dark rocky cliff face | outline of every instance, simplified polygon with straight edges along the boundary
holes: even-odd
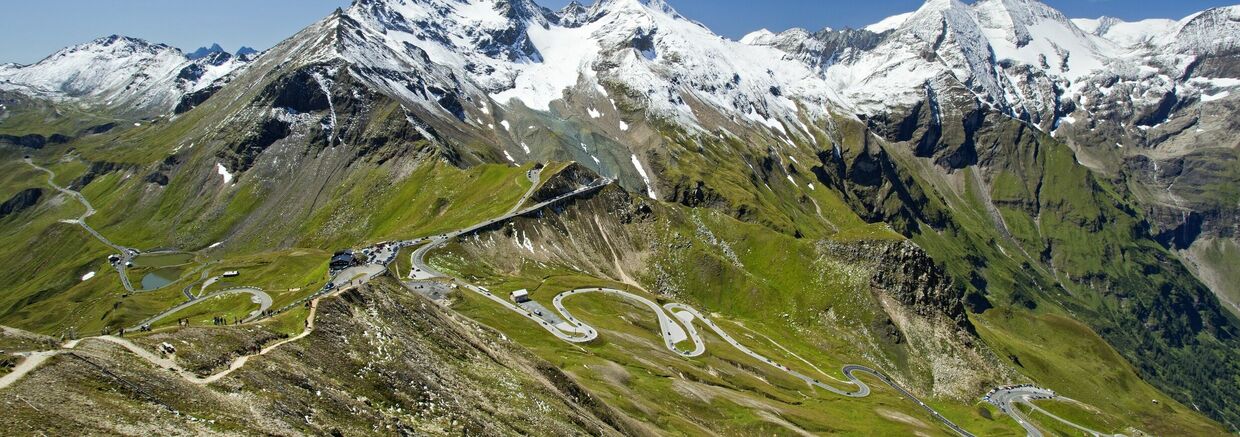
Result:
[[[54,134],[49,137],[37,134],[33,134],[18,136],[17,135],[0,135],[0,144],[9,144],[31,149],[41,149],[45,146],[51,144],[62,144],[71,140],[70,137],[60,134]]]
[[[882,346],[874,351],[888,360],[887,369],[901,373],[913,389],[963,399],[973,398],[997,381],[1009,381],[1016,376],[1000,363],[994,350],[980,338],[968,316],[965,287],[918,245],[908,240],[879,240],[839,241],[825,240],[818,243],[817,251],[823,259],[841,260],[863,275],[857,292],[869,292],[880,312],[864,329]],[[949,375],[969,375],[961,378],[944,378]]]
[[[72,190],[80,190],[97,178],[106,174],[122,170],[133,169],[134,165],[116,163],[103,161],[91,162],[89,167],[86,172],[71,182],[68,188]]]
[[[544,180],[542,186],[529,198],[533,202],[542,202],[576,190],[600,179],[597,173],[582,165],[574,162],[555,174]]]
[[[964,306],[965,295],[963,287],[958,286],[946,270],[936,263],[926,252],[910,240],[896,241],[866,241],[847,243],[831,242],[825,243],[827,252],[847,260],[872,267],[873,271],[870,281],[873,292],[891,297],[920,316],[929,318],[944,317],[966,331],[972,332]]]
[[[955,322],[958,326],[967,327],[968,322],[963,303],[964,297],[963,289],[957,285],[942,267],[938,266],[926,252],[908,240],[895,243],[865,243],[863,248],[874,252],[877,270],[870,283],[875,291],[891,296],[901,303],[913,309],[917,314],[927,317],[942,315]]]
[[[19,192],[7,200],[0,204],[0,220],[10,215],[19,213],[37,204],[42,197],[43,193],[42,189],[30,188]]]

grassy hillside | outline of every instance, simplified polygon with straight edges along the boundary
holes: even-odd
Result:
[[[1017,121],[993,120],[975,134],[979,164],[951,170],[916,155],[903,144],[888,144],[859,138],[839,162],[826,162],[826,168],[841,167],[826,179],[857,198],[854,204],[909,234],[971,290],[970,307],[984,316],[993,311],[1026,315],[1015,317],[987,317],[988,343],[1000,350],[1005,344],[996,340],[1022,332],[1028,327],[1014,321],[1051,314],[1084,321],[1111,344],[1138,374],[1185,403],[1211,404],[1210,410],[1224,418],[1229,412],[1230,386],[1235,383],[1235,326],[1208,291],[1168,251],[1153,240],[1146,220],[1128,198],[1075,161],[1071,149]],[[1095,363],[1111,361],[1106,350],[1096,349],[1088,353],[1076,351],[1076,360]],[[1218,430],[1204,419],[1179,410],[1179,421]],[[1129,415],[1135,422],[1157,424],[1159,415],[1151,412]],[[1146,393],[1124,392],[1126,402],[1150,402]],[[1125,415],[1141,409],[1098,406],[1111,414]],[[1077,371],[1073,380],[1084,380],[1097,374]],[[1077,338],[1094,338],[1075,329]],[[877,166],[882,171],[862,174]],[[1038,382],[1044,380],[1026,372]]]
[[[1156,435],[1212,435],[1226,432],[1182,404],[1168,397],[1140,378],[1134,368],[1119,354],[1087,326],[1063,316],[1052,314],[1033,314],[1023,311],[1007,309],[996,309],[975,317],[980,335],[1019,371],[1041,385],[1098,409],[1101,414],[1076,411],[1060,402],[1049,402],[1040,405],[1053,412],[1068,411],[1063,417],[1073,420],[1083,417],[1079,424],[1096,424],[1098,431],[1120,431],[1132,427]]]
[[[500,296],[522,288],[546,306],[557,293],[578,287],[611,286],[645,294],[650,289],[658,302],[684,302],[704,310],[746,345],[808,374],[826,379],[843,377],[839,370],[846,363],[867,363],[886,370],[966,428],[992,435],[1018,434],[1015,422],[983,414],[974,396],[997,381],[979,352],[969,350],[950,335],[953,324],[936,316],[920,317],[915,311],[937,311],[929,308],[910,309],[893,303],[892,297],[870,287],[876,267],[868,261],[848,259],[827,247],[852,247],[855,239],[829,240],[799,239],[706,210],[651,204],[610,189],[600,195],[574,203],[554,216],[528,219],[455,243],[431,259],[432,265],[484,285]],[[806,392],[805,386],[735,350],[709,333],[707,356],[688,360],[664,350],[650,311],[613,298],[588,295],[565,301],[574,314],[603,331],[599,340],[584,346],[567,344],[486,300],[465,293],[454,297],[454,308],[501,331],[559,365],[627,413],[655,427],[677,433],[849,433],[877,429],[884,433],[945,432],[931,417],[893,391],[876,386],[875,397],[853,401],[825,392]],[[957,366],[969,368],[958,373],[947,369]]]

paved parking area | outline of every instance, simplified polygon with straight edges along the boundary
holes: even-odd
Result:
[[[535,301],[530,301],[516,304],[523,309],[539,317],[543,320],[553,325],[564,323],[564,320],[560,318],[558,314],[549,310],[541,304]]]
[[[422,295],[436,302],[446,301],[452,291],[451,287],[443,282],[431,281],[416,281],[411,281],[405,282],[406,287],[414,292]]]

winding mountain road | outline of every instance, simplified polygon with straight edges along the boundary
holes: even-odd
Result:
[[[160,368],[173,371],[185,380],[195,384],[205,385],[215,382],[246,365],[251,358],[264,355],[282,346],[306,337],[314,330],[318,304],[321,299],[336,295],[355,288],[360,285],[342,288],[315,298],[309,302],[310,306],[304,330],[299,334],[268,345],[256,353],[235,358],[226,369],[207,376],[200,376],[180,366],[175,360],[175,356],[165,356],[159,355],[127,339],[110,335],[90,337],[64,343],[60,349],[18,353],[26,358],[9,373],[0,378],[0,389],[5,388],[20,380],[48,359],[56,355],[72,352],[80,344],[87,341],[103,341],[112,343],[123,347],[138,357]]]
[[[1046,416],[1090,435],[1102,437],[1107,437],[1112,435],[1103,433],[1082,426],[1058,416],[1034,404],[1032,400],[1055,400],[1069,402],[1079,402],[1074,400],[1056,395],[1053,391],[1046,389],[1024,385],[1018,386],[1001,388],[993,391],[987,398],[988,402],[996,406],[1006,414],[1014,418],[1026,431],[1029,437],[1042,437],[1043,433],[1027,415],[1018,408],[1018,404],[1023,404]]]
[[[531,182],[531,186],[523,195],[518,202],[514,204],[512,208],[505,213],[508,214],[513,214],[526,202],[530,199],[538,188],[541,180],[541,173],[544,168],[539,168],[537,169],[532,169],[526,172],[527,179]]]
[[[248,294],[252,296],[252,302],[258,304],[259,308],[249,314],[243,322],[249,322],[255,320],[271,307],[273,301],[270,295],[263,290],[255,287],[236,287],[213,292],[201,297],[197,297],[170,308],[154,316],[143,321],[129,330],[134,330],[146,325],[151,325],[166,317],[185,309],[204,302],[216,297],[234,294]]]
[[[563,200],[598,190],[612,182],[610,179],[604,179],[549,200],[535,204],[523,209],[508,212],[503,215],[474,225],[463,229],[446,233],[436,236],[429,237],[428,242],[415,250],[411,260],[415,271],[421,271],[416,276],[420,279],[427,279],[437,277],[450,277],[437,271],[424,262],[428,252],[442,246],[453,239],[459,236],[472,233],[490,226],[536,211]]]
[[[386,271],[384,265],[368,264],[343,270],[332,279],[332,283],[310,297],[308,301],[310,307],[305,329],[298,335],[276,342],[251,355],[240,356],[232,361],[227,369],[205,377],[201,377],[186,370],[176,363],[174,357],[162,357],[124,338],[106,335],[73,340],[63,344],[60,349],[17,353],[25,358],[9,373],[0,378],[0,390],[20,380],[52,356],[70,352],[84,341],[105,341],[120,345],[151,364],[174,371],[184,379],[195,384],[210,384],[243,367],[251,357],[264,355],[286,344],[305,338],[313,331],[318,305],[321,300],[364,285]],[[403,243],[430,241],[423,249],[440,246],[456,236],[475,231],[508,219],[538,210],[561,200],[599,189],[609,184],[611,180],[602,180],[597,183],[517,211],[511,211],[500,217],[477,224],[465,229],[436,237],[422,238]],[[238,288],[209,294],[207,297],[224,293],[249,293],[261,300],[259,314],[271,305],[270,297],[258,288]],[[94,210],[80,193],[70,190],[63,190],[52,182],[55,173],[36,165],[27,159],[28,164],[49,173],[49,184],[82,201],[89,211],[83,218],[93,214]],[[206,297],[186,302],[164,311],[142,324],[146,324],[203,301]],[[394,260],[396,251],[392,251],[391,255],[380,262],[389,263]],[[93,233],[107,244],[115,248],[122,248]],[[246,321],[251,322],[259,319],[252,314]],[[515,311],[524,311],[514,305],[508,304]],[[475,287],[475,292],[486,293],[482,289]],[[525,202],[533,189],[520,202]],[[417,259],[421,261],[425,251]],[[82,222],[84,228],[91,229]]]
[[[843,373],[857,389],[853,391],[846,391],[830,386],[755,352],[737,341],[712,321],[694,308],[681,304],[669,304],[662,308],[647,298],[626,291],[599,287],[575,289],[558,294],[553,299],[553,305],[561,314],[566,322],[562,324],[554,324],[483,288],[435,270],[425,260],[428,254],[455,238],[544,207],[553,203],[600,188],[611,181],[607,180],[602,184],[593,184],[519,211],[511,211],[505,215],[468,228],[431,238],[429,242],[416,250],[411,257],[411,272],[416,271],[419,280],[439,277],[451,279],[462,286],[534,322],[556,337],[571,343],[584,343],[596,339],[599,331],[574,316],[563,305],[564,298],[589,293],[600,293],[632,300],[652,310],[658,318],[665,347],[677,355],[695,357],[705,353],[705,344],[693,324],[695,320],[701,322],[735,348],[752,357],[813,386],[848,397],[859,398],[870,395],[870,387],[856,377],[857,373],[869,374],[915,402],[950,429],[963,436],[972,437],[970,433],[951,421],[877,370],[858,365],[844,366]],[[685,340],[691,340],[695,347],[691,350],[681,350],[675,345]]]
[[[56,190],[75,199],[85,207],[85,212],[76,219],[64,220],[65,223],[77,224],[102,243],[118,251],[121,258],[114,266],[125,289],[131,293],[135,291],[127,275],[127,265],[139,252],[134,249],[122,246],[111,241],[86,223],[86,219],[94,215],[96,210],[86,197],[79,192],[58,185],[55,181],[56,173],[51,170],[35,164],[28,156],[23,162],[38,170],[48,174],[47,184]]]

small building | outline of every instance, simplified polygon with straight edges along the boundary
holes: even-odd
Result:
[[[238,271],[225,271],[222,276],[225,277],[236,277],[240,274],[239,273]]]
[[[330,261],[329,265],[332,270],[342,270],[352,266],[355,262],[355,258],[353,252],[349,250],[341,251],[334,254]]]
[[[523,303],[531,301],[528,290],[524,289],[519,289],[521,290],[514,291],[511,295],[513,301],[517,303]]]

